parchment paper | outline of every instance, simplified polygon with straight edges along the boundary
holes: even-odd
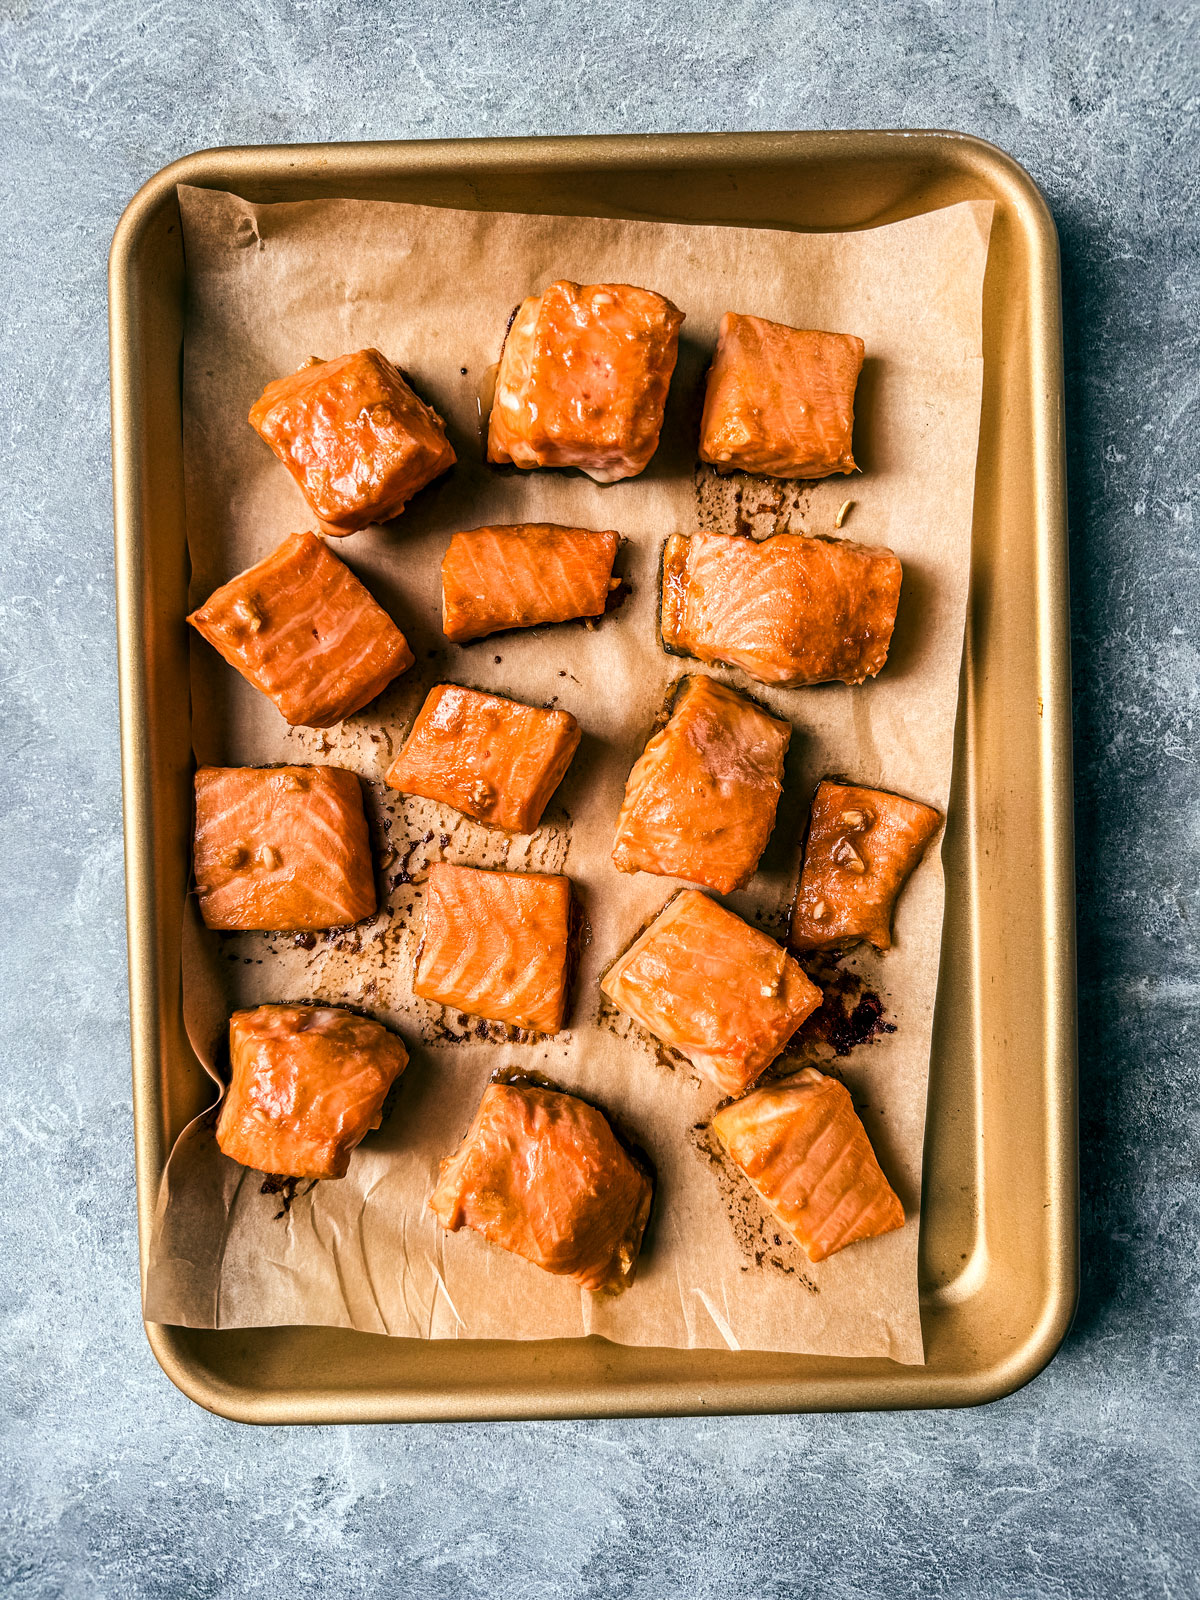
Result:
[[[852,498],[843,535],[893,547],[905,564],[898,625],[887,668],[869,685],[774,691],[717,671],[793,722],[785,792],[760,874],[728,904],[776,934],[785,929],[811,789],[827,773],[893,789],[946,808],[962,645],[981,381],[981,293],[992,207],[972,202],[871,231],[834,235],[483,213],[348,201],[256,206],[230,195],[181,187],[188,288],[184,373],[186,486],[193,603],[314,519],[294,484],[245,421],[265,383],[303,361],[374,344],[391,357],[446,419],[460,463],[389,526],[331,542],[403,627],[418,661],[380,700],[329,733],[293,729],[202,642],[193,641],[192,690],[196,759],[209,763],[334,762],[364,775],[387,887],[386,908],[370,923],[307,948],[288,935],[212,935],[188,905],[184,1007],[196,1051],[213,1070],[229,1011],[239,1005],[310,998],[358,1004],[399,1030],[413,1057],[383,1124],[354,1154],[347,1178],[300,1193],[289,1207],[216,1149],[211,1113],[183,1132],[164,1177],[145,1297],[148,1318],[209,1328],[316,1322],[408,1337],[541,1338],[595,1334],[632,1344],[876,1355],[921,1362],[916,1260],[928,1060],[943,911],[941,864],[935,847],[900,900],[893,951],[851,962],[883,996],[894,1029],[837,1063],[910,1219],[903,1230],[811,1265],[712,1151],[703,1129],[717,1092],[601,1002],[596,978],[678,887],[671,879],[616,873],[608,858],[625,779],[673,680],[699,666],[663,654],[656,637],[657,568],[666,535],[706,527],[764,535],[778,528],[831,534],[838,506]],[[459,1143],[488,1077],[500,1067],[533,1070],[611,1110],[653,1157],[659,1184],[636,1285],[620,1298],[596,1298],[462,1232],[444,1234],[425,1208],[439,1161]],[[643,477],[603,488],[578,473],[487,469],[481,459],[478,397],[517,302],[558,278],[643,284],[665,294],[687,313],[661,448]],[[569,1029],[552,1040],[523,1044],[411,996],[425,868],[439,856],[471,864],[568,872],[590,923]],[[722,311],[733,308],[804,327],[857,332],[867,343],[854,440],[862,475],[799,486],[695,471],[702,382]],[[509,840],[432,803],[395,796],[380,781],[431,684],[445,679],[571,710],[585,729],[581,749],[537,835]],[[575,623],[452,646],[439,633],[439,561],[454,529],[528,519],[619,530],[630,599],[593,629]]]

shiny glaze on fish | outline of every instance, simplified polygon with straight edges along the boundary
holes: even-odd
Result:
[[[815,479],[856,470],[852,450],[855,391],[864,356],[864,341],[853,335],[804,330],[731,312],[722,317],[718,345],[707,380],[699,458],[723,471],[734,469],[788,479]]]
[[[594,531],[550,524],[522,524],[510,526],[484,527],[454,534],[442,563],[443,631],[454,642],[461,643],[499,631],[602,615],[617,581],[611,576],[620,536],[612,531]]]
[[[725,1095],[743,1092],[770,1064],[821,1001],[822,994],[782,946],[696,890],[683,890],[667,904],[654,922],[600,980],[602,991],[657,1039],[684,1054]]]
[[[569,966],[571,890],[566,876],[483,870],[440,861],[430,867],[424,901],[424,923],[413,988],[416,995],[466,1013],[538,1033],[554,1034],[562,1027],[566,1009]]]
[[[735,666],[760,683],[792,687],[834,680],[856,685],[877,674],[886,662],[900,594],[902,564],[889,549],[862,546],[853,542],[781,533],[760,541],[738,535],[698,533],[671,536],[664,549],[661,622],[662,642],[667,649],[707,662]]]
[[[884,1176],[846,1088],[838,1081],[807,1067],[794,1076],[766,1086],[716,1112],[711,1125],[733,1162],[747,1177],[771,1213],[792,1234],[814,1263],[854,1243],[904,1227],[904,1209]]]
[[[654,1192],[651,1179],[617,1139],[602,1112],[572,1095],[531,1085],[498,1083],[488,1085],[471,1127],[458,1150],[441,1164],[438,1182],[429,1203],[441,1225],[452,1232],[467,1226],[495,1245],[528,1260],[546,1272],[568,1277],[588,1291],[620,1291],[631,1283]]]
[[[393,679],[412,665],[414,658],[402,633],[361,583],[315,534],[307,532],[290,535],[268,557],[219,588],[187,620],[248,682],[271,699],[289,724],[325,728],[335,725],[376,697]]]
[[[216,1137],[221,1150],[233,1160],[261,1172],[301,1178],[334,1179],[345,1176],[352,1152],[367,1132],[380,1126],[382,1105],[389,1089],[407,1066],[408,1056],[402,1041],[379,1023],[336,1007],[305,1005],[266,1005],[232,1014],[229,1033],[232,1079],[218,1118]]]
[[[838,948],[864,939],[880,950],[890,949],[892,916],[896,899],[944,819],[937,809],[890,793],[826,780],[819,784],[812,804],[803,865],[791,922],[790,943],[800,950]]]
[[[194,863],[197,896],[203,920],[210,928],[230,930],[316,930],[352,924],[374,913],[377,903],[370,844],[358,775],[337,767],[285,766],[272,768],[199,768],[195,778],[196,805]]]
[[[489,426],[488,461],[527,467],[576,467],[599,482],[611,482],[641,473],[657,448],[667,393],[677,357],[678,331],[685,317],[669,301],[651,291],[623,284],[580,285],[560,280],[521,305],[508,331],[497,376]]]
[[[456,462],[441,417],[415,394],[399,371],[377,350],[368,348],[327,361],[311,358],[295,373],[269,383],[249,414],[249,421],[290,472],[327,533],[338,537],[398,516],[413,495]]]
[[[546,805],[563,777],[580,742],[580,728],[574,717],[562,710],[536,708],[506,698],[443,683],[432,688],[403,747],[385,781],[394,789],[444,803],[483,823],[519,834],[536,830]]]
[[[724,894],[745,886],[754,873],[774,825],[791,728],[733,690],[702,674],[682,679],[669,721],[649,742],[630,773],[618,820],[612,861],[623,872],[645,871],[690,880]]]

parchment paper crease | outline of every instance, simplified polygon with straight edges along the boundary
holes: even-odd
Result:
[[[183,1132],[164,1178],[147,1282],[147,1317],[209,1328],[316,1322],[410,1337],[539,1338],[593,1334],[632,1344],[876,1355],[922,1361],[916,1269],[923,1127],[943,909],[941,865],[935,848],[901,898],[893,951],[855,964],[882,993],[895,1029],[838,1063],[911,1220],[903,1230],[812,1266],[703,1147],[716,1092],[601,1005],[596,977],[676,888],[671,880],[615,872],[608,855],[624,782],[671,682],[693,666],[663,654],[656,637],[657,568],[665,536],[701,526],[765,534],[779,527],[830,534],[839,504],[853,499],[843,535],[893,547],[905,568],[898,628],[885,672],[867,686],[770,691],[719,671],[793,722],[786,790],[761,872],[731,906],[779,933],[793,889],[808,799],[819,776],[836,772],[946,807],[963,634],[981,381],[981,293],[992,207],[972,202],[871,231],[836,235],[469,212],[342,200],[256,207],[228,194],[181,188],[188,286],[184,373],[186,488],[193,603],[313,519],[292,481],[245,421],[265,382],[303,361],[374,344],[396,361],[447,421],[460,464],[391,525],[332,543],[401,624],[419,661],[383,698],[329,734],[292,729],[201,641],[193,642],[194,745],[201,763],[335,762],[365,776],[388,890],[386,910],[351,933],[304,948],[286,935],[214,936],[187,910],[184,1006],[193,1043],[212,1071],[230,1008],[312,997],[361,1005],[402,1032],[413,1058],[382,1128],[356,1151],[348,1177],[300,1194],[289,1208],[216,1150],[210,1115]],[[438,1163],[460,1140],[488,1077],[500,1066],[532,1069],[612,1110],[652,1155],[659,1176],[655,1213],[633,1290],[599,1300],[463,1233],[443,1234],[425,1208]],[[481,464],[478,396],[514,305],[557,277],[637,283],[663,292],[688,314],[661,447],[642,478],[604,488],[575,473],[496,471]],[[410,995],[425,867],[439,856],[474,864],[567,871],[590,921],[569,1031],[536,1045],[479,1037],[476,1026]],[[696,475],[695,446],[702,382],[722,311],[731,308],[802,326],[858,333],[867,343],[854,446],[863,474],[800,487]],[[432,804],[393,796],[380,782],[430,684],[446,679],[572,710],[586,731],[580,753],[536,836],[509,840]],[[439,633],[439,563],[452,530],[527,519],[619,530],[630,599],[593,630],[577,623],[452,646]]]

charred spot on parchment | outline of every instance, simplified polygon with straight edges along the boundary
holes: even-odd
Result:
[[[693,1149],[705,1163],[716,1180],[737,1246],[743,1258],[741,1271],[769,1272],[795,1278],[813,1295],[820,1289],[807,1272],[807,1258],[797,1243],[764,1208],[749,1182],[728,1162],[718,1139],[708,1123],[698,1123],[689,1128],[687,1137]]]
[[[259,1190],[260,1194],[280,1197],[280,1208],[273,1219],[277,1221],[286,1217],[296,1199],[305,1197],[314,1190],[319,1180],[272,1174],[266,1174]]]
[[[821,951],[800,958],[800,964],[809,977],[822,991],[823,1001],[798,1029],[770,1070],[772,1076],[785,1076],[806,1062],[827,1064],[837,1058],[842,1058],[881,1035],[896,1032],[896,1024],[888,1020],[882,997],[869,987],[864,976],[840,958]]]

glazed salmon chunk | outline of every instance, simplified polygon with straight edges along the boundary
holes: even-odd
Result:
[[[781,533],[760,541],[737,535],[700,533],[672,536],[665,545],[662,582],[661,635],[665,649],[706,662],[733,665],[761,683],[790,687],[833,681],[856,685],[877,674],[886,662],[898,605],[902,574],[901,561],[888,549],[863,546],[847,540],[831,540]]]
[[[944,819],[933,807],[887,792],[825,780],[818,785],[812,805],[802,870],[791,922],[791,945],[802,950],[835,948],[863,940],[884,951],[892,944],[891,925],[895,901]]]
[[[400,372],[376,349],[365,349],[327,361],[311,358],[299,371],[269,383],[249,414],[249,421],[294,478],[327,534],[340,536],[397,516],[415,493],[453,465],[456,459],[440,416],[415,394]]]
[[[725,894],[745,886],[753,875],[773,827],[791,729],[740,694],[701,674],[681,679],[669,721],[651,740],[631,771],[617,825],[612,861],[621,872],[643,871],[686,879]]]
[[[221,1150],[234,1161],[261,1172],[301,1178],[334,1179],[345,1176],[352,1152],[366,1134],[380,1125],[384,1097],[408,1064],[407,1051],[399,1038],[377,1022],[331,1006],[270,1004],[232,1014],[229,1031],[232,1078],[217,1121],[216,1138]]]
[[[307,532],[290,535],[269,556],[218,589],[186,620],[253,686],[272,700],[288,724],[324,728],[333,726],[369,702],[415,661],[402,632],[354,575],[316,535]]]
[[[484,527],[454,534],[442,563],[443,631],[452,642],[462,643],[503,630],[602,616],[618,581],[611,575],[619,544],[619,534],[545,524],[524,524],[501,527]]]
[[[569,964],[571,893],[568,878],[557,875],[483,870],[440,861],[430,867],[425,896],[424,925],[413,988],[416,995],[472,1015],[538,1033],[553,1034],[561,1029],[566,1011]]]
[[[654,1192],[651,1177],[618,1141],[604,1113],[570,1094],[531,1085],[492,1082],[485,1091],[475,1118],[459,1149],[441,1163],[439,1180],[428,1204],[443,1227],[452,1232],[467,1226],[490,1242],[590,1291],[619,1291],[631,1284]]]
[[[684,890],[669,902],[654,922],[601,979],[601,988],[613,1003],[659,1040],[683,1054],[725,1095],[741,1093],[771,1064],[803,1021],[821,1004],[822,992],[779,944],[696,890]]]
[[[567,711],[534,707],[499,696],[443,683],[432,688],[401,751],[385,781],[394,789],[444,803],[483,823],[515,833],[531,833],[538,827],[544,808],[566,772],[580,741],[580,726]]]
[[[200,911],[207,927],[226,930],[316,930],[352,924],[374,913],[377,901],[368,831],[360,781],[355,773],[336,767],[284,766],[272,768],[199,768],[195,780],[194,870]]]
[[[837,1080],[807,1067],[794,1076],[766,1086],[723,1108],[712,1118],[712,1127],[733,1163],[745,1174],[772,1215],[790,1232],[814,1263],[850,1245],[904,1227],[904,1209],[883,1173],[846,1088]]]
[[[864,342],[854,335],[802,330],[760,318],[729,312],[721,320],[717,350],[707,379],[699,452],[701,460],[726,471],[733,469],[790,479],[815,479],[856,470],[852,450],[855,391],[864,356]]]
[[[633,477],[645,468],[658,445],[667,393],[677,357],[678,331],[685,317],[672,303],[653,291],[622,284],[581,285],[561,280],[520,305],[507,335],[498,370],[488,435],[488,461],[526,467],[575,467],[602,483]]]

